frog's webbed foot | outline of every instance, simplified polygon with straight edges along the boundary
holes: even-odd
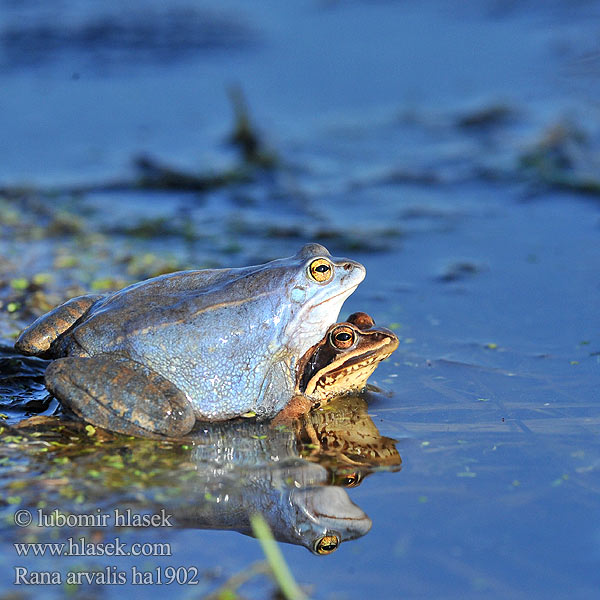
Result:
[[[52,362],[46,370],[45,381],[48,389],[77,415],[92,424],[117,432],[142,436],[157,435],[172,437],[180,437],[186,434],[193,428],[195,421],[193,409],[183,392],[165,378],[148,368],[127,358],[109,354],[101,354],[89,358],[75,357],[62,358]]]

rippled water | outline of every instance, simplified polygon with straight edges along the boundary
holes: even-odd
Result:
[[[0,38],[0,121],[3,133],[0,169],[0,335],[6,340],[48,307],[82,291],[111,289],[165,271],[188,267],[245,265],[295,253],[305,241],[317,241],[366,265],[368,278],[346,302],[341,317],[362,309],[399,334],[401,347],[371,378],[378,390],[317,413],[293,430],[273,430],[248,423],[213,427],[179,444],[134,440],[91,431],[61,415],[42,387],[43,362],[18,357],[7,347],[0,356],[0,411],[8,416],[0,452],[3,496],[2,589],[39,597],[63,597],[65,586],[14,586],[14,565],[62,573],[115,567],[128,573],[128,592],[137,597],[202,597],[264,556],[249,532],[248,511],[261,505],[282,549],[296,579],[314,598],[478,598],[596,598],[600,583],[600,418],[599,217],[598,2],[480,2],[456,9],[439,2],[406,2],[196,3],[132,3],[121,9],[67,2],[55,6],[4,1]],[[12,523],[15,509],[113,513],[115,509],[174,513],[176,525],[155,529],[18,528]],[[172,544],[173,557],[17,557],[13,542],[63,540],[83,535],[93,540]],[[272,162],[248,165],[226,141],[232,130],[231,86],[242,90]],[[140,173],[131,163],[141,153],[157,164],[197,176],[236,175],[204,190],[138,189]],[[199,585],[131,585],[131,569],[151,571],[169,566],[197,567]],[[324,521],[347,539],[328,557],[310,552]],[[244,597],[265,598],[274,586],[257,574],[239,590]],[[123,587],[81,585],[72,594],[116,597]]]

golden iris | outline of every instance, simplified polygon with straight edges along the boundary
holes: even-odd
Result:
[[[333,269],[332,265],[328,260],[323,258],[319,258],[311,262],[309,266],[309,272],[312,278],[316,281],[320,283],[326,282],[332,278],[333,274]]]
[[[324,555],[329,554],[336,550],[339,546],[340,542],[339,538],[335,535],[329,534],[331,535],[326,535],[316,540],[314,544],[314,549],[317,554]]]
[[[336,328],[331,332],[330,337],[331,342],[333,346],[339,349],[348,349],[354,344],[355,340],[355,333],[353,329],[347,326],[341,326]]]
[[[359,473],[349,473],[344,476],[342,480],[342,486],[347,487],[353,487],[357,486],[360,482],[361,478]]]

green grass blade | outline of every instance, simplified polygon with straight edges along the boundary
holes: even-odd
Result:
[[[251,523],[254,535],[258,540],[262,548],[277,583],[286,600],[308,600],[307,596],[304,594],[297,584],[279,548],[267,523],[261,514],[256,513],[251,516]]]

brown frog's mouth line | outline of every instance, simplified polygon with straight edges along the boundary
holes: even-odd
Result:
[[[381,344],[376,348],[368,350],[347,360],[343,360],[329,369],[326,368],[320,369],[314,363],[308,371],[310,363],[305,368],[299,387],[301,393],[306,393],[310,386],[310,382],[314,381],[315,389],[320,383],[328,379],[336,380],[341,377],[346,377],[352,373],[359,372],[373,367],[373,370],[377,367],[378,363],[388,358],[395,350],[398,346],[398,340],[390,337],[386,342]]]
[[[325,374],[328,375],[335,375],[348,370],[357,370],[363,367],[369,366],[376,362],[380,362],[387,359],[393,351],[384,355],[378,355],[378,350],[369,351],[348,361],[347,361]],[[352,369],[352,367],[356,367],[356,369]]]

